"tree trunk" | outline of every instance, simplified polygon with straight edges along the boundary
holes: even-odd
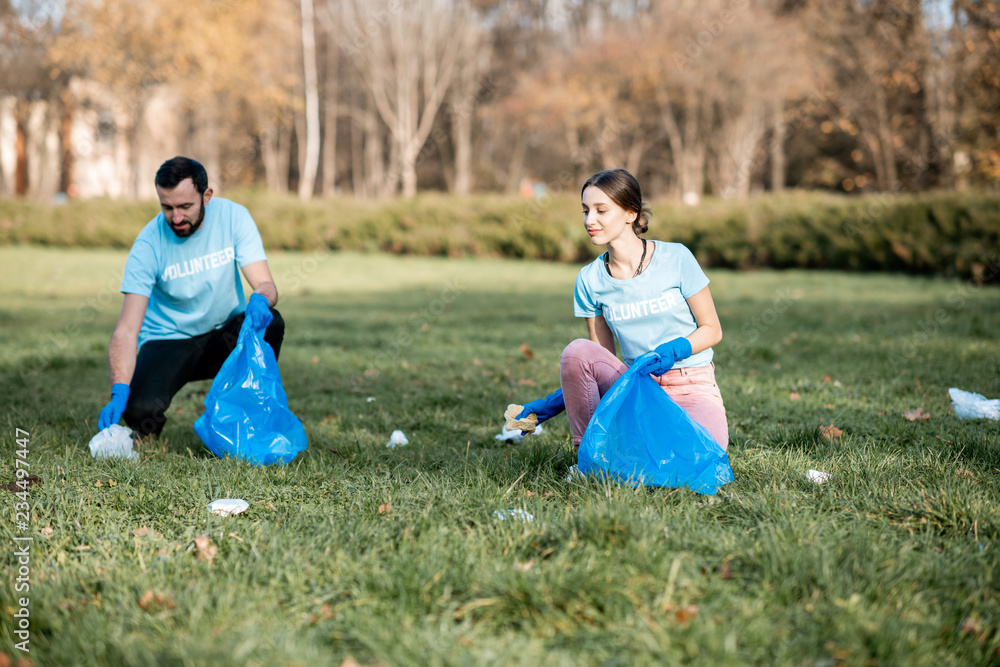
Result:
[[[351,131],[351,160],[352,164],[351,175],[353,192],[355,197],[361,199],[366,199],[368,196],[366,185],[365,158],[364,151],[365,149],[363,128],[359,121],[352,116],[350,125]]]
[[[365,162],[366,190],[370,197],[380,196],[383,189],[383,180],[385,176],[385,171],[383,137],[379,130],[378,119],[373,115],[365,122]]]
[[[639,135],[632,142],[627,152],[625,162],[625,169],[633,174],[638,174],[641,162],[646,150],[647,144],[646,140],[642,136],[640,132]]]
[[[337,106],[338,92],[339,48],[329,30],[326,39],[326,68],[325,87],[323,154],[323,165],[322,170],[323,176],[322,191],[325,196],[335,196],[337,189],[337,163],[336,159],[337,139],[337,125],[338,115]]]
[[[661,118],[667,138],[674,170],[674,177],[669,185],[670,196],[675,199],[682,199],[684,192],[684,184],[685,160],[684,143],[680,129],[672,110],[670,100],[665,91],[661,87],[657,91],[657,100]]]
[[[304,73],[305,113],[305,132],[304,150],[300,158],[301,168],[299,176],[299,198],[305,200],[312,197],[319,163],[320,143],[320,133],[318,79],[316,61],[314,8],[312,0],[300,0]],[[303,141],[299,140],[299,146],[303,148]]]
[[[454,116],[453,129],[453,139],[455,143],[454,170],[454,178],[453,193],[460,196],[468,195],[472,189],[472,111],[467,112],[463,111]]]
[[[527,144],[525,133],[521,132],[517,132],[510,160],[504,189],[507,194],[512,194],[517,193],[522,178],[524,174],[524,162],[526,154]]]
[[[401,171],[402,193],[405,198],[413,198],[416,194],[417,186],[416,163],[419,150],[416,145],[416,141],[411,141],[403,147],[403,149],[400,161]],[[386,184],[389,194],[395,188],[395,184],[387,181]]]
[[[266,115],[262,125],[260,137],[262,159],[265,171],[265,180],[269,191],[277,193],[280,189],[279,169],[278,126]]]
[[[28,180],[27,133],[27,121],[30,103],[26,100],[18,99],[15,109],[16,135],[15,151],[16,155],[16,162],[14,184],[14,192],[17,197],[27,197],[29,185]]]
[[[690,205],[698,205],[704,189],[706,146],[705,133],[702,132],[702,125],[709,125],[702,117],[705,112],[704,106],[696,94],[690,93],[686,102],[686,108],[684,122],[684,138],[682,156],[681,182],[682,200]]]
[[[778,193],[783,191],[786,177],[786,162],[784,148],[787,128],[784,122],[783,102],[777,99],[772,101],[771,115],[772,134],[770,146],[771,188],[773,192]]]
[[[59,191],[71,196],[76,193],[73,179],[74,155],[72,140],[73,114],[73,104],[72,97],[68,88],[63,90],[61,95],[62,109],[60,128],[60,158]]]
[[[763,105],[753,100],[744,100],[742,107],[733,117],[722,118],[723,125],[718,135],[721,140],[716,150],[718,165],[716,191],[724,199],[744,199],[749,195],[751,178],[758,162],[757,152],[766,127]]]
[[[265,165],[271,164],[271,174],[268,178],[269,184],[269,189],[275,192],[287,192],[289,188],[291,144],[291,131],[285,126],[279,122],[267,121],[268,130],[262,139],[265,155]]]
[[[896,189],[897,178],[894,139],[890,123],[884,89],[876,86],[876,96],[875,103],[879,142],[881,146],[881,157],[884,166],[883,170],[885,182],[880,189],[887,190],[892,190]]]

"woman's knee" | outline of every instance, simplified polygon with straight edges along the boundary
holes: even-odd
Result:
[[[568,363],[572,363],[589,362],[596,358],[604,348],[600,345],[588,339],[575,339],[566,346],[561,355],[560,361],[561,365]]]

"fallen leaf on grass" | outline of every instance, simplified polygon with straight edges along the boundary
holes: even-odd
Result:
[[[319,362],[319,358],[318,356],[314,356],[310,361],[311,364],[318,364]]]
[[[535,355],[531,348],[527,344],[523,344],[520,346],[520,350],[524,357],[528,359],[533,359]]]
[[[831,424],[831,425],[823,427],[821,430],[822,437],[832,442],[839,438],[843,433],[843,431]]]
[[[534,380],[530,379],[522,379],[518,381],[518,384],[522,386],[536,386],[536,382]]]
[[[523,572],[527,572],[531,569],[535,562],[534,559],[525,562],[515,561],[514,566],[516,570]]]
[[[384,663],[377,663],[367,666],[362,665],[355,659],[351,656],[347,656],[340,665],[340,667],[385,667]]]
[[[961,634],[968,635],[980,635],[980,641],[982,641],[982,628],[980,622],[975,618],[970,616],[963,621],[960,627]]]
[[[31,474],[18,481],[11,482],[1,487],[13,493],[16,493],[24,491],[31,486],[36,484],[41,485],[43,484],[43,480],[39,476]]]
[[[673,612],[674,618],[678,623],[685,624],[697,617],[698,609],[697,605],[692,604],[681,608],[676,608],[672,605],[668,605],[667,610]]]
[[[388,503],[384,503],[379,505],[378,511],[380,515],[388,514],[391,510],[391,505]]]
[[[212,563],[217,554],[217,547],[211,544],[211,540],[208,536],[204,535],[194,538],[195,545],[198,551],[198,559],[205,562]]]
[[[822,379],[822,382],[825,384],[832,383],[833,379],[829,374],[825,374]]]
[[[908,421],[926,420],[930,418],[930,413],[923,413],[922,407],[918,407],[917,409],[913,410],[905,411],[903,415]]]
[[[47,526],[43,527],[40,531],[41,534],[46,536],[50,535],[54,532],[52,528]]]
[[[974,478],[974,473],[968,470],[960,468],[957,468],[955,472],[963,477],[970,478]]]
[[[158,611],[175,608],[175,602],[170,596],[166,595],[155,594],[151,589],[147,589],[141,597],[138,602],[139,607],[143,610],[152,613]]]
[[[796,401],[800,400],[800,394],[796,392],[791,392],[789,395],[789,400],[792,401]]]

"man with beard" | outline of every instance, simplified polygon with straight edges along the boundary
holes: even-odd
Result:
[[[189,381],[213,378],[234,347],[244,318],[249,318],[278,356],[285,325],[275,306],[278,297],[257,227],[247,209],[229,200],[214,197],[202,164],[185,157],[175,157],[162,164],[154,179],[162,211],[139,233],[126,262],[121,290],[125,300],[108,347],[112,399],[99,414],[98,427],[102,430],[123,418],[138,438],[160,434],[166,420],[164,413],[176,392]],[[254,293],[246,300],[240,277],[240,269]]]

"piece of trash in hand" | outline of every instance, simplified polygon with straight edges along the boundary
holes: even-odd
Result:
[[[402,430],[394,430],[391,435],[389,441],[386,446],[389,448],[393,448],[400,446],[407,445],[409,442]]]
[[[833,479],[833,474],[811,469],[807,471],[807,478],[808,480],[817,484],[822,484]]]
[[[223,516],[230,516],[238,514],[246,510],[249,506],[245,500],[241,499],[220,499],[214,501],[207,506],[212,514]]]
[[[536,429],[538,422],[538,418],[533,412],[520,420],[516,417],[524,410],[524,406],[516,404],[509,404],[504,414],[505,420],[505,428],[508,430],[519,430],[529,434]]]
[[[949,392],[956,415],[960,418],[966,419],[985,418],[996,420],[1000,419],[1000,399],[988,399],[979,393],[968,392],[955,388],[950,388]]]
[[[125,458],[131,460],[139,459],[139,453],[133,449],[132,429],[117,424],[113,424],[94,436],[89,443],[90,451],[93,457],[98,459],[111,458]]]
[[[531,435],[535,436],[540,435],[545,431],[542,425],[538,425],[532,432],[525,434],[519,429],[509,429],[505,426],[502,427],[501,433],[495,436],[496,439],[501,441],[512,440],[519,442],[527,435]]]
[[[494,517],[500,520],[507,520],[508,518],[525,522],[534,522],[534,516],[521,509],[510,509],[505,511],[497,510],[492,513]]]

